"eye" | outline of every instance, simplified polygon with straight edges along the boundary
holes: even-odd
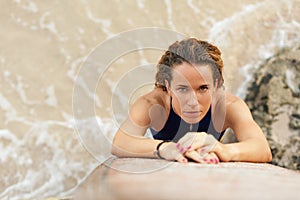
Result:
[[[205,92],[210,88],[206,85],[202,85],[204,86],[200,86],[199,89],[200,92]]]
[[[188,91],[188,88],[186,87],[178,87],[176,90],[181,93],[184,93]]]

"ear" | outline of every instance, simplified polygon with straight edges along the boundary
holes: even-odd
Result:
[[[171,96],[171,91],[169,82],[166,80],[165,81],[165,86],[169,95]]]
[[[217,89],[219,86],[219,80],[217,78],[215,81],[215,84],[214,84]]]

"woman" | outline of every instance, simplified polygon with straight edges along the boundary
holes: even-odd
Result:
[[[268,143],[261,129],[255,122],[246,104],[239,98],[229,93],[224,91],[222,71],[223,63],[219,49],[210,43],[193,38],[189,38],[172,44],[159,61],[155,87],[152,91],[140,97],[130,109],[129,116],[117,131],[113,141],[112,154],[121,157],[139,157],[160,158],[168,160],[174,160],[185,163],[191,160],[202,163],[216,163],[223,161],[269,162],[272,158]],[[238,142],[227,144],[222,144],[221,140],[224,132],[227,128],[231,128],[234,132]],[[150,129],[153,135],[153,139],[144,137],[146,130]]]

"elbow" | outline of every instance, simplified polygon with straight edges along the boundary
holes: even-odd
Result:
[[[263,162],[268,163],[272,161],[272,154],[271,149],[268,142],[266,140],[261,147],[261,151],[263,152],[261,159],[262,159],[261,162]]]
[[[120,157],[119,152],[117,150],[117,146],[116,148],[113,144],[112,146],[111,150],[111,154],[117,157]]]
[[[111,150],[111,154],[115,156],[121,158],[119,157],[124,157],[124,152],[123,154],[124,150],[122,151],[121,147],[117,146],[114,144],[112,144]]]
[[[272,160],[272,153],[269,145],[268,142],[265,146],[264,144],[264,148],[263,153],[264,151],[263,157],[263,161],[266,162],[271,162]]]
[[[117,154],[116,148],[114,143],[113,141],[111,148],[111,154],[115,156],[119,156]]]
[[[270,149],[269,148],[266,154],[266,162],[271,162],[272,160],[272,154]]]
[[[120,157],[119,153],[118,148],[116,145],[116,141],[114,140],[117,138],[114,138],[112,143],[111,150],[111,154],[115,156]]]
[[[123,143],[118,142],[118,138],[115,137],[113,140],[111,148],[111,154],[117,157],[123,157],[124,155],[124,151],[121,145]]]

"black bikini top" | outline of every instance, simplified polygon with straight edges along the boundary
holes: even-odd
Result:
[[[175,113],[173,109],[171,104],[170,112],[167,120],[163,128],[159,131],[158,132],[151,128],[150,129],[154,139],[164,140],[168,140],[176,142],[188,132],[205,132],[212,135],[218,140],[220,141],[225,131],[221,132],[216,131],[212,121],[211,118],[211,108],[210,106],[209,110],[202,120],[197,123],[193,124],[187,123],[179,116]]]

